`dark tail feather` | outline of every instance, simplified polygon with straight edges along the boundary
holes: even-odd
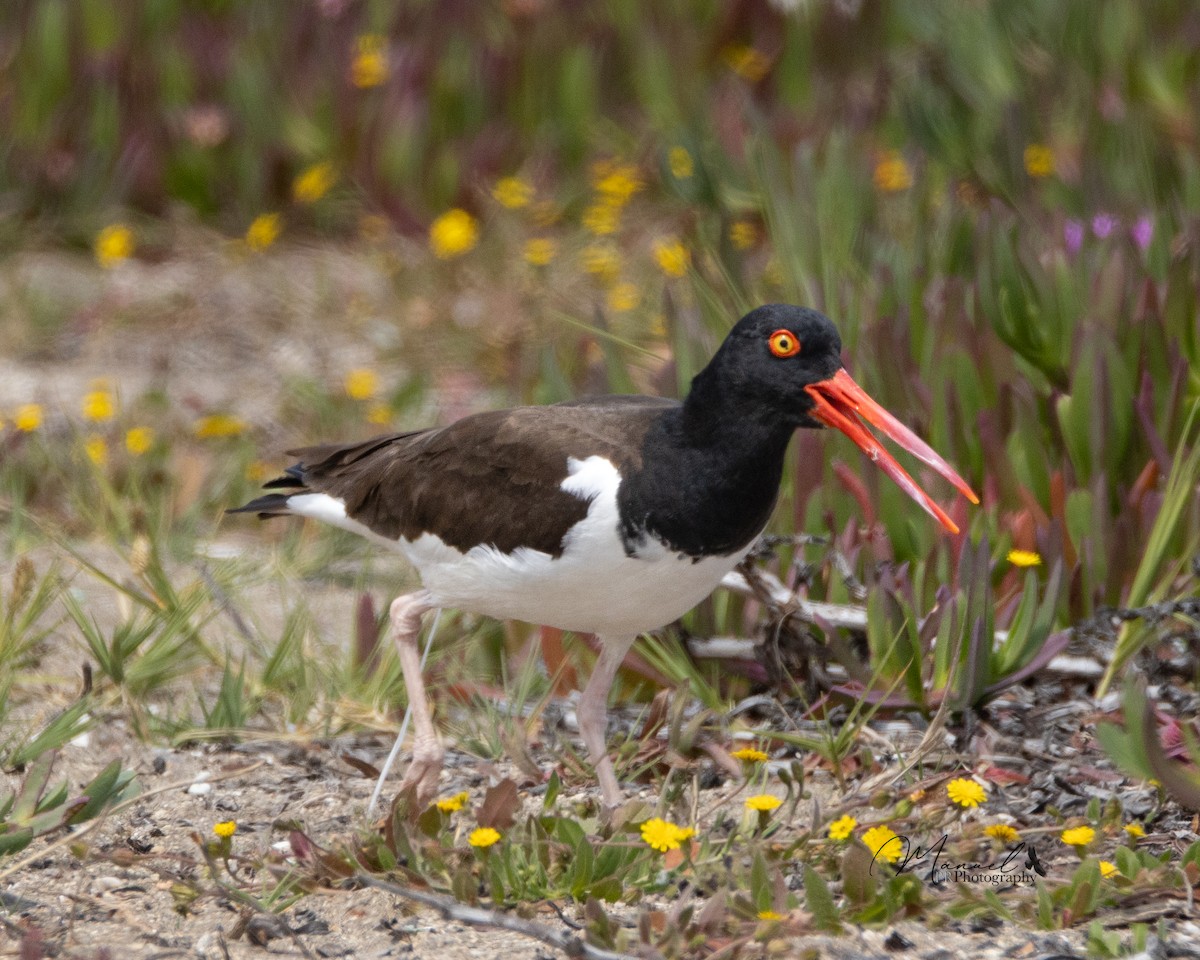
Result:
[[[287,516],[292,515],[287,507],[287,500],[294,494],[269,494],[258,498],[241,507],[227,510],[226,513],[257,513],[260,520],[278,516]]]
[[[288,489],[303,488],[305,484],[303,477],[303,466],[299,463],[285,469],[285,475],[272,480],[264,484],[264,489]]]

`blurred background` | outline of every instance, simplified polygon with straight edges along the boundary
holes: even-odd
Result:
[[[983,509],[953,508],[972,540],[987,534],[1001,626],[1058,571],[1050,603],[1055,623],[1077,622],[1105,604],[1150,602],[1187,591],[1200,522],[1186,441],[1197,384],[1200,8],[1188,2],[764,0],[401,2],[374,0],[19,0],[0,9],[0,439],[10,547],[37,539],[29,516],[52,517],[66,536],[99,537],[129,550],[142,537],[183,557],[279,466],[286,446],[448,421],[473,410],[615,390],[679,394],[737,316],[763,301],[815,305],[839,323],[854,377],[943,454],[985,495]],[[949,540],[841,439],[800,432],[777,528],[831,536],[868,585],[879,561],[901,561],[918,608],[954,579],[963,540]],[[785,546],[775,568],[819,597],[842,601],[860,594],[829,562]],[[225,523],[225,535],[297,538],[336,535]],[[710,606],[693,627],[745,629]]]

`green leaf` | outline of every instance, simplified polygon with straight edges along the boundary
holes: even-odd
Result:
[[[804,888],[806,908],[812,914],[816,928],[829,932],[838,933],[841,929],[840,915],[827,885],[810,864],[804,864]]]

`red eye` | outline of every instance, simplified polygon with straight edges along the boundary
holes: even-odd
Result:
[[[771,334],[768,340],[769,348],[774,356],[781,358],[793,357],[801,351],[801,344],[798,338],[791,332],[785,329],[780,329]]]

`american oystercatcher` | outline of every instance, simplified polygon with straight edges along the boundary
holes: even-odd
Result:
[[[682,401],[633,395],[596,397],[552,405],[473,414],[444,427],[383,436],[354,444],[313,446],[289,452],[300,461],[265,487],[276,490],[232,512],[255,512],[261,517],[296,515],[320,519],[402,552],[416,566],[425,588],[398,598],[390,606],[390,631],[398,647],[414,725],[414,755],[401,789],[413,788],[420,804],[435,794],[444,752],[432,722],[420,667],[418,636],[423,614],[443,607],[596,634],[601,653],[576,709],[581,733],[609,807],[622,798],[605,742],[608,692],[635,637],[670,623],[705,598],[744,557],[766,525],[776,502],[788,443],[795,428],[833,426],[847,435],[917,502],[953,534],[958,528],[877,441],[862,421],[874,426],[978,503],[969,486],[940,456],[869,397],[841,366],[841,338],[830,320],[812,309],[766,304],[739,320]]]

